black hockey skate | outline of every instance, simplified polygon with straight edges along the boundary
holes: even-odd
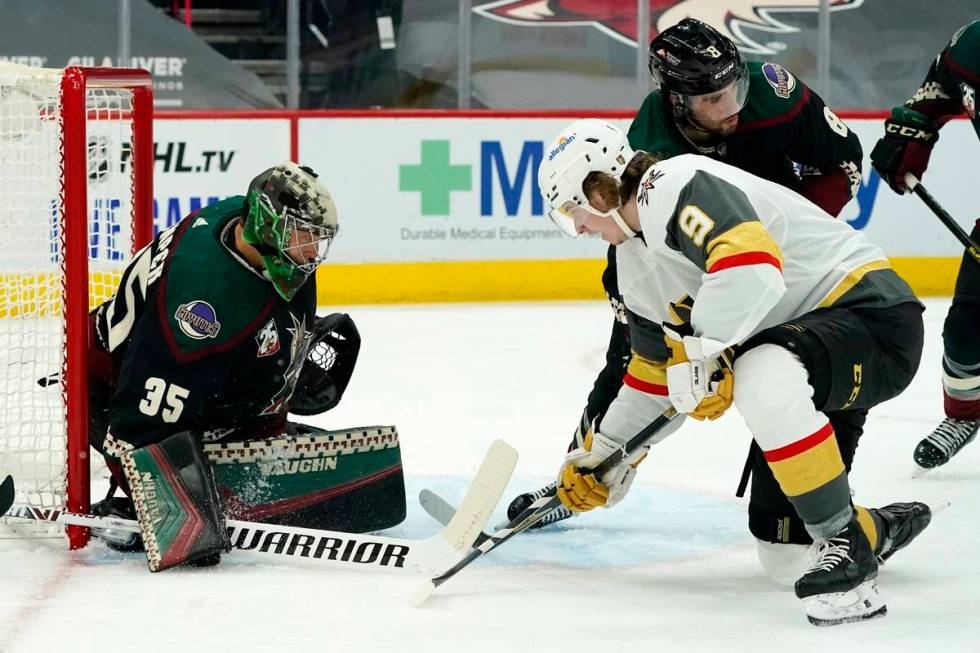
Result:
[[[124,552],[133,552],[144,551],[144,546],[140,533],[107,528],[92,528],[91,532],[93,536],[105,542],[108,547],[114,550]],[[92,505],[91,510],[92,514],[101,517],[115,517],[135,521],[137,518],[132,501],[127,497],[110,497]]]
[[[926,469],[938,467],[945,464],[967,444],[975,439],[980,428],[980,420],[959,420],[947,417],[937,426],[935,430],[918,444],[914,453],[914,460],[919,467]]]
[[[512,520],[537,500],[549,492],[554,493],[557,487],[557,482],[552,482],[536,491],[522,494],[517,496],[510,504],[507,511],[508,520]],[[573,517],[575,515],[564,506],[559,506],[546,515],[529,528],[536,529]]]
[[[810,623],[819,626],[827,626],[868,619],[885,615],[888,610],[877,588],[877,562],[869,542],[853,515],[848,524],[837,534],[825,541],[818,541],[812,546],[817,547],[813,558],[804,575],[795,582],[795,595],[802,600]]]
[[[911,502],[907,503],[894,503],[871,511],[880,517],[885,526],[884,533],[879,533],[880,547],[877,553],[877,562],[882,564],[898,551],[904,548],[924,530],[931,522],[932,512],[929,506],[920,502]]]

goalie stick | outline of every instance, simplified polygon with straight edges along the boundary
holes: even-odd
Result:
[[[407,539],[368,534],[358,534],[231,520],[226,523],[233,550],[260,556],[277,562],[298,561],[350,568],[369,568],[397,571],[431,571],[441,568],[467,550],[489,518],[505,488],[516,465],[517,454],[513,447],[498,439],[491,446],[467,492],[460,509],[447,526],[434,536],[424,539]],[[139,532],[138,523],[134,520],[79,514],[25,505],[14,505],[7,516],[95,528],[103,528]],[[0,487],[0,508],[8,490],[12,499],[14,482],[9,476]]]
[[[414,606],[419,607],[431,596],[435,589],[450,579],[478,558],[531,526],[562,503],[553,489],[538,499],[504,526],[496,531],[480,544],[475,546],[460,560],[450,568],[426,581],[412,597],[411,601]],[[596,476],[600,476],[620,462],[624,457],[642,447],[659,431],[678,416],[676,409],[670,407],[633,437],[620,449],[615,452],[591,470]]]

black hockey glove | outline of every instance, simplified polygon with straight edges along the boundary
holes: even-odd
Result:
[[[938,138],[938,126],[932,119],[917,111],[901,106],[893,109],[890,118],[885,121],[885,136],[878,141],[871,154],[871,165],[896,193],[903,194],[908,191],[905,181],[905,173],[910,173],[920,180],[927,167],[932,149]]]
[[[316,319],[313,331],[314,337],[289,404],[289,412],[300,415],[316,415],[331,409],[338,404],[351,378],[357,359],[361,342],[357,328],[349,315],[340,312]]]

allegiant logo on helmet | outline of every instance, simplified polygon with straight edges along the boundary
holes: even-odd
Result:
[[[549,151],[548,161],[551,161],[559,154],[565,150],[571,143],[575,141],[576,135],[572,134],[567,137],[563,136],[555,147]]]

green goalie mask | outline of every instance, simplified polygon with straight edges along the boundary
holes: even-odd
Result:
[[[330,245],[338,230],[337,210],[327,189],[312,169],[292,162],[285,162],[263,172],[252,181],[247,192],[243,239],[257,249],[263,260],[268,277],[279,294],[289,302],[327,255]]]

